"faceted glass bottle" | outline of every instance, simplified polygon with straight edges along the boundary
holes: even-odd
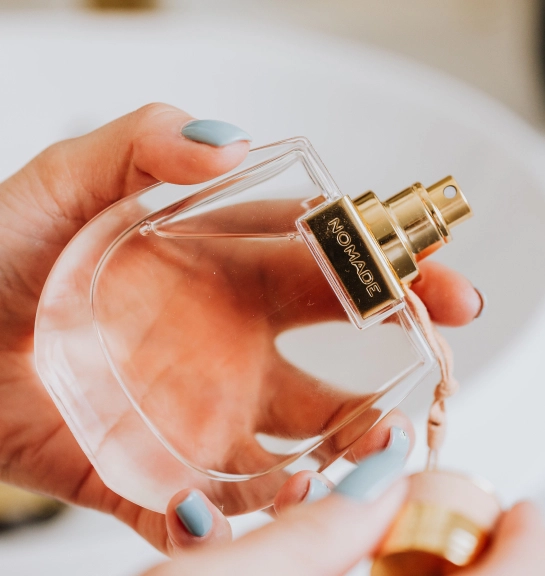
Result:
[[[268,507],[282,484],[296,471],[310,469],[336,476],[351,468],[350,447],[389,412],[432,370],[435,358],[405,303],[405,287],[418,276],[418,260],[449,240],[449,228],[471,214],[466,201],[454,180],[448,178],[427,190],[417,184],[382,204],[372,192],[353,200],[342,195],[308,141],[298,138],[253,150],[243,164],[230,173],[201,186],[160,184],[119,202],[87,224],[63,252],[50,275],[41,298],[36,322],[35,347],[38,372],[74,435],[106,484],[120,495],[147,508],[163,512],[169,499],[184,486],[200,488],[227,514],[238,514]]]

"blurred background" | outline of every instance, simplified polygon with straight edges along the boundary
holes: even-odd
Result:
[[[450,466],[486,476],[495,483],[506,504],[528,495],[545,504],[545,461],[527,441],[542,434],[540,408],[545,400],[540,359],[545,341],[544,279],[541,231],[545,225],[545,74],[545,10],[540,0],[223,0],[0,0],[0,180],[5,178],[52,141],[78,135],[150,101],[162,100],[189,110],[196,116],[225,118],[250,131],[258,145],[298,134],[308,135],[343,190],[353,194],[371,188],[384,198],[419,180],[430,184],[451,171],[465,187],[477,214],[441,259],[468,273],[489,296],[487,316],[461,332],[446,332],[455,349],[462,393],[450,403],[451,422],[462,422],[450,434],[444,457]],[[31,574],[129,576],[162,559],[160,555],[116,520],[85,510],[65,509],[0,486],[0,575],[26,576]],[[422,433],[432,386],[432,381],[410,397],[404,406]],[[236,534],[266,520],[260,515],[233,521]],[[412,466],[421,467],[425,453],[422,438]],[[524,298],[517,281],[523,278]]]
[[[106,11],[111,14],[144,11],[171,11],[186,16],[196,12],[246,17],[251,16],[312,29],[354,40],[402,54],[459,78],[485,91],[510,107],[530,122],[540,125],[544,123],[543,88],[540,57],[542,40],[541,36],[543,7],[541,0],[413,0],[409,2],[401,0],[269,0],[0,0],[0,10]]]

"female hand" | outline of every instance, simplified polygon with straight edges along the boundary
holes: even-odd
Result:
[[[408,435],[396,428],[392,428],[390,442],[387,448],[367,458],[328,496],[324,491],[319,501],[297,506],[288,505],[289,491],[285,494],[284,502],[277,521],[251,533],[231,544],[210,549],[188,552],[180,559],[148,571],[145,576],[182,576],[199,573],[214,575],[258,574],[262,576],[305,576],[341,576],[362,559],[372,559],[378,545],[402,503],[406,493],[406,480],[399,480],[389,488],[389,483],[399,474],[409,447]],[[462,576],[510,576],[514,575],[537,576],[542,574],[545,563],[545,527],[538,512],[530,503],[520,503],[504,514],[499,523],[490,547],[473,567],[455,571]],[[173,516],[171,526],[176,529]]]
[[[37,303],[47,275],[64,246],[87,221],[115,201],[161,180],[181,184],[191,184],[207,180],[230,170],[243,160],[249,148],[248,142],[240,141],[220,147],[194,142],[181,136],[181,127],[193,118],[181,111],[164,105],[151,105],[124,117],[86,136],[57,144],[46,150],[19,172],[0,185],[0,226],[3,232],[0,242],[0,446],[0,479],[55,496],[64,500],[113,514],[130,525],[162,551],[171,551],[178,545],[168,535],[164,515],[145,510],[113,493],[105,486],[81,451],[41,384],[33,366],[33,331]],[[436,321],[451,325],[466,324],[478,314],[482,302],[467,280],[437,264],[425,263],[422,280],[413,288],[421,295]],[[229,538],[230,532],[225,518],[218,518],[213,530],[203,538],[187,537],[187,545]],[[387,419],[360,446],[360,455],[382,445],[392,420]],[[410,426],[402,415],[394,414],[391,418],[410,431]]]
[[[372,555],[404,499],[407,489],[407,481],[398,479],[410,448],[410,437],[402,430],[394,426],[390,431],[390,439],[387,447],[364,459],[335,489],[331,496],[322,491],[322,499],[296,506],[289,502],[289,490],[277,499],[278,520],[241,538],[234,543],[200,551],[188,552],[175,561],[158,567],[146,573],[146,576],[182,576],[199,573],[210,575],[258,574],[264,576],[342,575],[359,561]]]
[[[403,501],[406,486],[401,480],[375,502],[362,501],[335,493],[320,501],[294,508],[274,522],[230,544],[211,549],[189,552],[179,559],[152,569],[144,576],[188,576],[193,574],[222,575],[257,574],[261,576],[341,576],[361,560],[372,558],[378,544]],[[520,503],[504,514],[490,548],[474,566],[453,572],[461,576],[542,576],[545,563],[545,529],[538,511],[530,503]]]

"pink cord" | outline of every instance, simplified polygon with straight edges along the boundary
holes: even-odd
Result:
[[[441,379],[434,391],[434,399],[429,412],[427,430],[427,440],[429,451],[427,469],[434,469],[437,464],[438,452],[444,442],[446,431],[446,419],[445,400],[457,392],[459,385],[453,375],[453,356],[451,348],[432,322],[427,309],[418,296],[412,290],[407,289],[406,293],[408,304],[431,348],[437,359],[441,374]]]

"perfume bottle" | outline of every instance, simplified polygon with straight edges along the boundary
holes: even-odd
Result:
[[[450,228],[470,216],[470,208],[457,183],[449,177],[426,189],[418,183],[382,203],[371,191],[353,199],[341,193],[307,139],[295,138],[253,150],[239,168],[204,185],[186,186],[159,184],[115,204],[85,226],[64,251],[50,274],[40,301],[35,332],[35,352],[38,372],[71,430],[105,483],[115,492],[147,508],[163,512],[170,498],[185,485],[200,488],[228,515],[266,508],[288,476],[300,470],[311,469],[335,476],[350,468],[350,446],[386,415],[432,370],[436,359],[406,304],[405,289],[418,275],[418,261],[450,240]]]

